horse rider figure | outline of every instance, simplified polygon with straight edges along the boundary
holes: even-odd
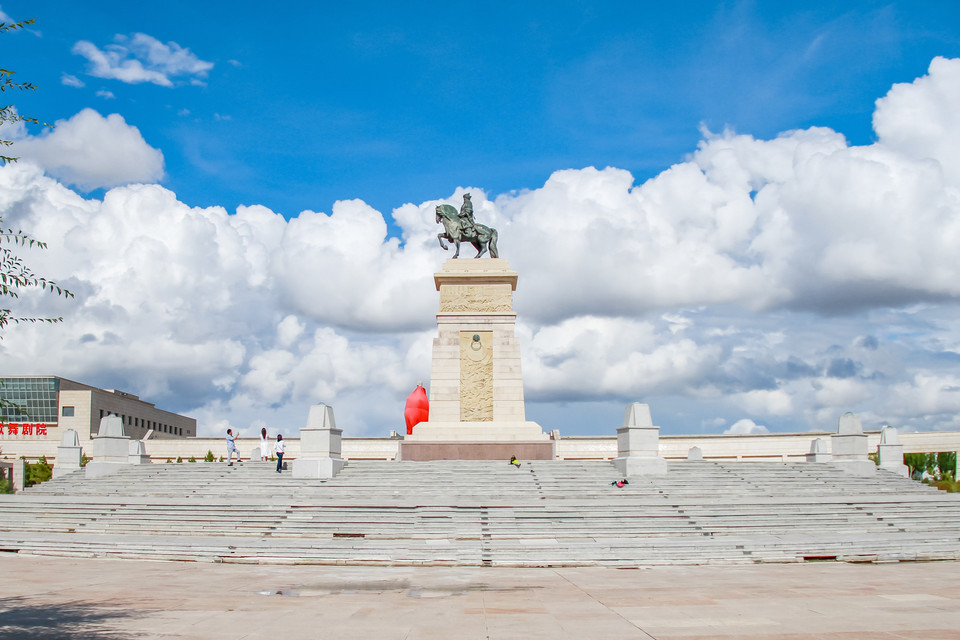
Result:
[[[463,203],[459,212],[461,235],[466,238],[477,236],[473,213],[473,207],[471,198],[471,194],[467,193],[463,195]]]
[[[498,258],[497,242],[498,236],[496,229],[475,222],[473,215],[473,207],[470,194],[464,194],[463,203],[459,211],[452,205],[443,203],[436,206],[436,223],[443,224],[444,230],[437,236],[442,250],[448,248],[444,240],[452,242],[457,248],[452,258],[459,257],[460,247],[463,242],[473,245],[477,250],[477,258],[488,252],[491,258]]]

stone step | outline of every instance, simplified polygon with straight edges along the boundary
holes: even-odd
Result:
[[[635,478],[623,489],[609,486],[618,476],[612,464],[599,462],[530,461],[518,470],[501,462],[481,461],[389,462],[356,460],[331,480],[300,480],[275,472],[271,463],[191,463],[130,466],[113,475],[88,481],[81,470],[13,496],[0,496],[0,548],[32,553],[233,562],[307,562],[327,564],[420,564],[546,566],[794,562],[830,557],[855,561],[915,558],[956,559],[960,546],[953,524],[960,513],[960,499],[883,471],[870,478],[860,478],[823,464],[670,462],[666,476]]]

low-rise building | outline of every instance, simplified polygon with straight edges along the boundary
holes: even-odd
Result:
[[[0,377],[0,397],[5,401],[0,409],[0,441],[34,439],[59,441],[64,430],[73,428],[82,440],[88,440],[98,432],[100,421],[106,415],[120,415],[127,435],[135,439],[150,438],[185,438],[197,436],[196,419],[159,409],[152,403],[141,400],[138,396],[118,390],[106,390],[56,376],[22,376],[18,377]]]

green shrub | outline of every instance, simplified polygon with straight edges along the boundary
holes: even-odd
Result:
[[[46,460],[45,456],[41,456],[36,464],[26,463],[26,469],[24,486],[29,487],[52,478],[52,467]]]
[[[82,454],[81,457],[80,465],[82,468],[85,467],[92,458],[91,457],[86,455],[87,454]]]
[[[176,460],[177,463],[182,463],[183,461],[182,457],[178,456]]]
[[[917,478],[925,473],[929,476],[939,479],[954,479],[956,464],[956,452],[940,452],[938,453],[912,453],[904,454],[904,462],[909,468],[911,477]]]
[[[910,476],[921,475],[925,472],[930,475],[934,475],[936,466],[936,454],[932,453],[908,453],[904,455],[904,462],[909,468]]]
[[[13,486],[9,479],[5,478],[0,478],[0,494],[9,494],[13,493]]]
[[[205,462],[214,462],[215,458],[214,455],[211,450],[208,450],[208,451],[204,459]]]
[[[952,493],[960,493],[960,483],[948,477],[947,478],[930,480],[925,480],[924,483],[936,487],[937,489]]]
[[[193,456],[192,456],[186,461],[189,463],[196,463],[197,461],[195,457]]]
[[[957,452],[939,452],[937,455],[937,466],[939,470],[939,476],[943,478],[949,475],[951,477],[955,474],[957,459]]]
[[[166,463],[172,463],[172,459],[171,458],[167,458],[166,461]]]

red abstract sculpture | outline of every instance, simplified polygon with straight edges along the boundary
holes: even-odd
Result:
[[[427,421],[429,417],[429,401],[425,390],[422,386],[418,384],[417,388],[407,397],[404,414],[407,430],[407,435],[411,435],[413,431],[413,427],[419,423]]]

